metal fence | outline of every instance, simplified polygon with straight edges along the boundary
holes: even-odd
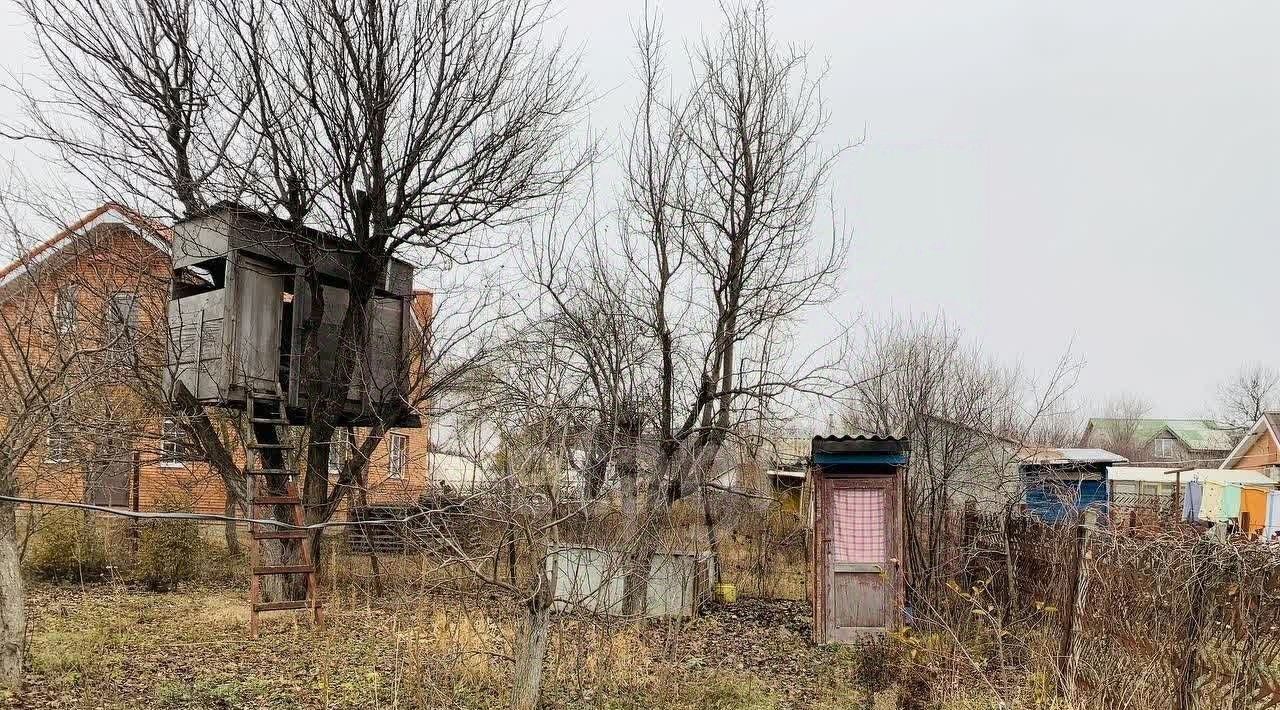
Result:
[[[1161,515],[1144,526],[1131,527],[1128,516],[1080,519],[1052,526],[1027,518],[969,514],[961,516],[944,542],[947,584],[913,601],[921,626],[963,627],[970,636],[994,639],[1004,665],[1040,666],[1063,692],[1090,699],[1103,707],[1255,709],[1280,707],[1280,545],[1239,537],[1223,541],[1206,536],[1200,528]]]

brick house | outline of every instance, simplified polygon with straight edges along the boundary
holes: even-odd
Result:
[[[0,305],[7,323],[24,322],[21,338],[36,339],[42,347],[75,347],[81,364],[70,376],[76,382],[57,398],[42,444],[29,453],[18,469],[22,495],[147,510],[180,508],[219,513],[225,510],[225,493],[220,477],[206,464],[189,457],[180,426],[166,416],[159,396],[168,336],[166,310],[170,278],[168,228],[110,202],[99,207],[0,270]],[[428,427],[390,430],[369,463],[370,502],[414,501],[428,483]],[[413,305],[415,326],[422,329],[432,314],[431,293],[418,292]],[[349,446],[333,446],[330,466],[335,470],[349,451]],[[238,441],[233,420],[215,420],[227,433],[226,441]],[[242,461],[244,451],[233,445],[232,454]]]

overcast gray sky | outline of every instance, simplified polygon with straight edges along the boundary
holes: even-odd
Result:
[[[831,65],[825,91],[832,118],[831,142],[867,135],[866,144],[844,156],[835,173],[835,199],[854,227],[855,241],[838,310],[845,315],[943,311],[990,352],[1033,371],[1048,370],[1068,346],[1087,361],[1076,398],[1097,401],[1122,390],[1145,396],[1159,416],[1199,415],[1214,396],[1215,383],[1246,361],[1276,362],[1280,348],[1271,271],[1280,265],[1280,81],[1280,3],[1235,1],[1051,2],[972,0],[965,2],[793,2],[776,5],[774,28],[779,39],[804,44]],[[631,26],[643,9],[641,3],[566,0],[559,18],[570,42],[582,44],[587,75],[599,97],[591,109],[593,125],[614,135],[630,100]],[[714,0],[660,3],[674,59],[682,55],[678,44],[716,26],[720,17]],[[6,5],[0,44],[0,61],[13,72],[29,67],[28,30]]]
[[[1213,397],[1217,381],[1248,360],[1277,364],[1280,343],[1271,270],[1280,260],[1280,2],[1046,2],[971,0],[964,2],[791,2],[775,6],[776,35],[806,45],[831,64],[826,88],[834,139],[868,134],[866,144],[845,156],[835,174],[837,202],[846,209],[856,233],[841,308],[846,313],[931,312],[940,309],[992,352],[1031,370],[1048,370],[1068,346],[1087,361],[1076,398],[1097,401],[1124,389],[1150,399],[1155,416],[1199,415]],[[615,122],[625,103],[629,33],[639,5],[576,1],[562,13],[571,38],[585,42],[589,75],[600,89],[619,86],[592,110],[599,126]],[[662,4],[667,33],[673,41],[716,26],[716,2],[687,0]]]

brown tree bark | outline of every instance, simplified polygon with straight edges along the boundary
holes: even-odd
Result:
[[[553,580],[548,579],[544,568],[539,567],[537,571],[539,582],[535,591],[525,603],[525,613],[521,625],[516,650],[515,667],[511,707],[515,710],[533,710],[539,706],[544,664],[546,656],[552,607],[554,597]],[[540,566],[542,556],[535,556]]]
[[[228,492],[224,508],[224,515],[229,519],[224,522],[224,535],[227,551],[230,556],[238,558],[244,554],[240,543],[236,521],[230,518],[235,518],[239,507],[234,497]]]
[[[25,618],[23,592],[17,539],[15,506],[10,503],[0,504],[0,684],[14,690],[21,688],[24,646]]]

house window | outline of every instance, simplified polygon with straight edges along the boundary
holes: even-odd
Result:
[[[122,292],[112,294],[107,303],[104,331],[106,351],[111,354],[113,363],[131,365],[135,362],[138,327],[138,296],[134,293]]]
[[[1176,454],[1173,438],[1158,438],[1153,441],[1152,449],[1154,457],[1158,459],[1173,459]]]
[[[72,450],[72,440],[69,433],[68,410],[67,402],[63,399],[50,403],[50,421],[46,435],[46,461],[52,463],[62,463],[70,461]]]
[[[184,433],[177,420],[170,418],[165,418],[162,423],[161,434],[161,453],[160,464],[165,465],[180,465],[182,461],[186,459],[186,448],[184,442]]]
[[[67,285],[59,288],[55,296],[55,326],[57,334],[63,336],[73,334],[75,329],[76,315],[77,288],[73,285]]]
[[[349,448],[352,444],[351,438],[351,434],[343,430],[339,429],[334,432],[330,442],[328,467],[330,471],[335,473],[339,471],[347,460]]]
[[[392,433],[387,436],[388,441],[389,461],[389,476],[393,478],[403,478],[406,470],[407,444],[408,437],[405,435]]]

